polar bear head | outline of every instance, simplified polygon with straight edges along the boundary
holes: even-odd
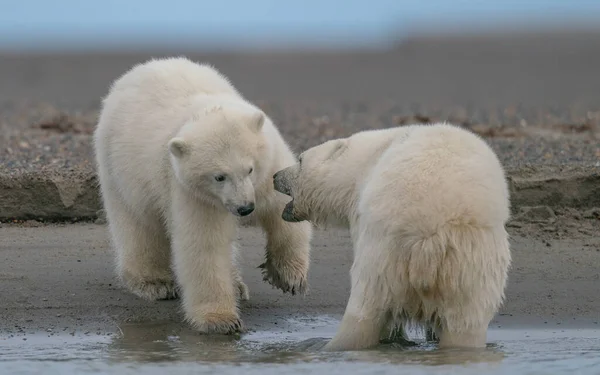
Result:
[[[224,104],[206,108],[193,116],[168,143],[168,147],[171,164],[176,180],[186,190],[202,200],[216,205],[221,204],[230,212],[237,216],[246,216],[253,212],[255,205],[255,185],[260,178],[265,157],[267,143],[262,130],[267,116],[257,108],[242,105]]]
[[[297,222],[307,220],[315,224],[345,225],[347,222],[354,189],[351,182],[354,178],[354,172],[351,165],[347,165],[346,151],[348,147],[348,138],[328,141],[305,151],[298,156],[298,163],[276,173],[273,177],[275,190],[292,197],[292,201],[287,204],[282,215],[283,220],[290,222]]]

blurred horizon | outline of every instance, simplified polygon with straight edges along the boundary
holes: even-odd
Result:
[[[42,0],[22,0],[18,2],[4,2],[0,16],[0,52],[79,51],[149,49],[200,49],[210,51],[263,49],[377,49],[390,47],[413,35],[457,33],[475,35],[485,32],[575,30],[599,30],[600,0],[539,0],[519,1],[431,0],[427,2],[412,0],[348,0],[344,2],[307,0],[303,2],[285,3],[272,0],[205,2],[186,0],[159,1],[155,0],[105,0],[98,2],[75,0],[46,1]]]

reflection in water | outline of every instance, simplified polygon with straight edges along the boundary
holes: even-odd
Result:
[[[109,345],[108,352],[111,359],[117,361],[163,362],[168,361],[195,361],[218,362],[236,362],[244,359],[244,350],[239,350],[236,338],[232,336],[216,335],[201,335],[180,324],[172,323],[161,324],[157,323],[150,324],[144,323],[140,324],[126,324],[120,326],[121,334]]]
[[[280,324],[278,328],[251,332],[240,337],[200,335],[185,325],[171,322],[164,324],[126,324],[121,326],[122,334],[117,337],[99,336],[59,336],[28,334],[24,337],[0,338],[0,374],[36,373],[78,373],[111,374],[143,373],[148,375],[181,374],[185,373],[230,375],[242,372],[247,375],[264,375],[314,373],[333,375],[350,373],[357,375],[377,373],[414,375],[455,373],[465,375],[486,373],[501,375],[513,373],[564,374],[582,373],[596,375],[600,366],[600,330],[587,329],[577,330],[501,330],[490,332],[491,341],[499,343],[480,350],[440,350],[434,345],[421,341],[414,345],[387,343],[371,350],[339,353],[328,353],[320,351],[330,338],[314,337],[316,332],[331,337],[335,330],[335,322],[320,317],[295,320],[286,319],[285,328]]]
[[[328,353],[320,351],[330,339],[326,338],[312,338],[301,341],[287,340],[281,336],[277,339],[272,335],[266,335],[261,339],[260,335],[253,334],[254,340],[238,339],[232,336],[201,335],[186,327],[176,324],[149,324],[128,324],[121,326],[122,335],[113,339],[107,351],[111,360],[121,362],[164,362],[187,361],[210,363],[249,363],[280,364],[304,362],[324,362],[353,361],[374,363],[439,365],[451,365],[473,363],[489,363],[500,362],[505,354],[498,348],[492,345],[482,350],[438,350],[434,344],[418,343],[414,345],[406,345],[395,343],[383,344],[371,350],[337,353]]]

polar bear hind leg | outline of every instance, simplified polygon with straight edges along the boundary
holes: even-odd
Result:
[[[159,220],[154,220],[147,218],[142,221],[130,212],[125,203],[113,192],[108,189],[104,189],[103,193],[107,218],[114,248],[117,254],[117,272],[121,280],[128,289],[137,296],[147,300],[154,300],[173,299],[179,297],[171,268],[170,251],[170,245],[164,229]]]

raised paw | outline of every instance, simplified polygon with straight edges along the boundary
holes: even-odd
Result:
[[[179,295],[176,284],[173,280],[165,280],[161,279],[149,280],[140,280],[140,279],[124,277],[123,280],[127,289],[139,297],[150,301],[175,299],[179,297]]]
[[[307,275],[308,267],[301,264],[290,262],[283,262],[276,266],[272,260],[269,259],[257,267],[262,270],[263,280],[286,293],[291,293],[292,295],[299,294],[304,295],[307,291]]]
[[[224,313],[212,312],[210,313],[203,313],[197,314],[193,317],[188,317],[187,319],[199,332],[207,334],[224,334],[226,335],[238,333],[243,333],[245,330],[243,323],[238,314],[234,313]]]
[[[248,301],[250,299],[249,290],[248,286],[242,281],[240,280],[236,280],[236,286],[239,293],[239,296],[240,300],[244,301]]]

